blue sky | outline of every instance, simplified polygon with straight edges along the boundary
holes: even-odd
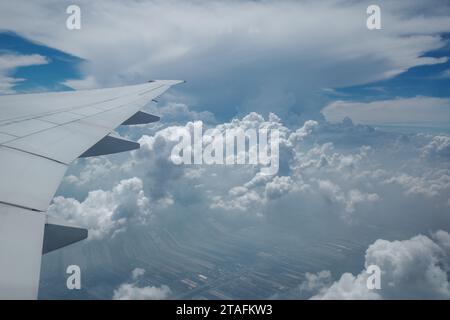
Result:
[[[49,63],[42,65],[35,65],[20,67],[10,71],[10,74],[15,77],[25,79],[14,86],[14,90],[18,93],[28,92],[73,90],[73,89],[61,83],[66,80],[80,77],[79,65],[83,60],[74,56],[46,46],[41,44],[35,43],[12,32],[2,32],[0,35],[0,52],[5,53],[11,52],[22,55],[38,54],[48,58]]]
[[[450,70],[450,61],[447,62],[429,66],[421,66],[412,68],[394,78],[362,85],[337,89],[337,94],[343,94],[349,96],[344,98],[368,101],[386,99],[390,99],[396,97],[413,97],[418,95],[440,97],[450,97],[450,74],[445,75],[445,71]],[[442,38],[448,43],[445,46],[437,50],[426,52],[423,56],[436,57],[446,57],[450,56],[450,34],[442,34]]]

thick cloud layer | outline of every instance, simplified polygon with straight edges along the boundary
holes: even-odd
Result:
[[[337,124],[319,123],[315,121],[307,121],[298,129],[288,129],[273,113],[267,120],[254,112],[240,119],[235,119],[228,123],[207,126],[223,133],[226,129],[270,128],[280,130],[280,168],[278,174],[271,176],[261,174],[259,165],[175,165],[171,159],[172,148],[179,142],[181,132],[192,132],[195,122],[188,122],[185,126],[147,127],[155,134],[143,135],[139,140],[142,149],[128,154],[84,160],[72,168],[59,191],[66,196],[56,197],[49,213],[72,219],[93,228],[95,236],[101,237],[114,234],[115,230],[121,230],[129,223],[138,222],[151,216],[157,219],[181,206],[187,206],[181,215],[185,217],[190,214],[197,217],[199,212],[190,212],[189,206],[200,206],[205,215],[237,222],[241,219],[261,222],[275,220],[279,223],[287,219],[307,217],[331,223],[335,220],[342,224],[363,225],[369,222],[381,227],[391,228],[406,218],[403,212],[408,212],[408,225],[416,232],[429,228],[433,229],[449,227],[448,220],[450,181],[450,172],[448,158],[448,140],[446,136],[385,133],[365,126],[355,125],[348,121]],[[283,207],[282,211],[272,210],[277,207]],[[76,199],[65,198],[71,195]]]
[[[369,32],[366,27],[366,8],[372,2],[326,1],[133,1],[125,3],[120,1],[101,2],[77,1],[81,9],[82,30],[72,31],[66,28],[66,7],[73,2],[48,0],[43,2],[17,1],[13,7],[6,2],[0,4],[0,29],[12,30],[28,38],[86,59],[82,69],[84,79],[65,82],[69,87],[84,88],[146,81],[150,78],[181,78],[189,81],[189,91],[182,91],[194,101],[193,105],[204,110],[213,106],[217,114],[230,116],[237,113],[243,115],[256,110],[266,116],[274,111],[285,119],[293,111],[298,114],[309,113],[319,117],[317,112],[323,102],[319,94],[322,89],[355,85],[390,78],[413,67],[443,63],[447,59],[425,56],[426,52],[443,47],[445,43],[440,34],[449,30],[448,8],[438,1],[424,3],[420,1],[382,1],[378,3],[382,8],[382,30]]]

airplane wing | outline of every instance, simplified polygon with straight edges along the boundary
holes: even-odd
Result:
[[[37,299],[42,254],[52,251],[83,239],[87,237],[87,230],[56,219],[45,213],[70,163],[79,158],[120,152],[138,148],[139,144],[122,138],[114,134],[113,130],[121,124],[128,125],[150,123],[160,119],[156,116],[140,111],[146,104],[161,95],[172,86],[184,81],[156,80],[144,84],[113,88],[65,92],[12,95],[0,96],[0,268],[0,299]]]

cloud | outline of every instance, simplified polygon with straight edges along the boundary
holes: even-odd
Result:
[[[368,102],[336,101],[329,104],[321,111],[327,120],[334,123],[340,122],[348,116],[353,122],[361,124],[399,125],[446,126],[450,125],[450,99],[444,98],[426,97],[419,96],[411,98],[399,98],[391,100],[387,100]]]
[[[298,113],[307,112],[317,114],[318,103],[310,103],[322,89],[356,85],[390,78],[413,67],[443,63],[447,59],[426,56],[427,52],[444,47],[446,42],[439,34],[449,31],[448,8],[438,1],[425,5],[419,2],[385,1],[379,3],[383,9],[383,31],[368,32],[365,24],[367,4],[344,1],[211,1],[134,1],[130,3],[79,1],[82,12],[82,30],[72,31],[65,29],[65,8],[71,3],[52,0],[37,3],[23,1],[14,6],[0,4],[0,28],[14,31],[30,39],[83,58],[87,61],[81,68],[84,78],[79,84],[95,82],[102,86],[146,81],[150,78],[180,78],[189,80],[189,94],[197,99],[196,108],[213,107],[218,114],[246,114],[257,109],[264,115],[275,111],[284,118],[292,112]],[[433,6],[442,8],[441,12],[428,9]],[[41,21],[37,29],[34,21]]]
[[[131,283],[125,283],[121,284],[118,288],[114,290],[113,297],[114,300],[161,300],[166,299],[170,296],[171,292],[170,288],[165,285],[159,287],[151,286],[139,287],[136,282],[136,281],[144,275],[145,269],[137,268],[132,271],[132,278],[135,282]]]
[[[192,132],[195,122],[188,121],[185,125],[175,125],[162,122],[155,127],[144,126],[137,132],[147,132],[138,139],[141,145],[140,149],[127,154],[83,160],[71,169],[62,186],[65,193],[73,193],[75,198],[83,200],[91,189],[112,190],[118,179],[142,178],[142,189],[145,196],[152,205],[153,215],[163,216],[167,210],[196,205],[204,209],[191,214],[199,215],[202,210],[205,215],[256,218],[269,218],[275,215],[273,207],[283,206],[283,211],[275,210],[281,221],[284,214],[296,212],[299,217],[316,213],[319,220],[322,214],[329,213],[326,219],[335,218],[351,224],[364,224],[371,215],[379,217],[370,223],[385,224],[401,216],[390,212],[410,211],[410,218],[419,224],[437,224],[444,216],[447,209],[450,171],[446,155],[447,142],[445,136],[384,133],[367,126],[356,125],[351,122],[333,124],[308,120],[303,126],[288,128],[273,114],[266,118],[256,113],[251,113],[228,122],[204,125],[219,132],[229,129],[270,128],[280,130],[280,172],[274,176],[261,175],[259,165],[212,166],[204,165],[176,165],[171,160],[172,149],[178,143],[181,132]],[[429,219],[421,210],[429,203],[433,203],[433,219]]]
[[[98,88],[99,86],[94,77],[92,76],[87,76],[86,78],[77,80],[67,80],[62,83],[63,84],[75,90],[82,90]]]
[[[355,206],[361,203],[364,204],[376,202],[380,200],[380,197],[375,193],[364,193],[357,189],[353,189],[349,190],[347,194],[343,193],[340,187],[336,185],[332,182],[328,180],[318,180],[318,185],[323,194],[327,196],[329,200],[339,203],[343,205],[346,213],[353,213],[355,210]]]
[[[59,194],[49,212],[91,227],[97,239],[109,239],[120,233],[120,241],[145,241],[149,230],[169,230],[187,242],[193,239],[221,239],[209,233],[215,227],[224,228],[233,235],[246,235],[258,239],[257,243],[270,252],[259,240],[268,236],[281,245],[289,246],[281,237],[292,239],[296,246],[311,237],[316,244],[337,235],[348,249],[333,250],[330,257],[325,249],[317,250],[317,259],[325,264],[311,264],[311,282],[302,289],[302,297],[386,298],[395,296],[394,292],[384,293],[388,283],[383,283],[383,292],[369,291],[365,286],[366,275],[359,268],[341,277],[342,271],[356,263],[346,255],[356,242],[358,247],[376,243],[377,252],[382,252],[383,244],[375,239],[392,239],[393,234],[422,234],[431,230],[449,230],[450,163],[446,154],[446,136],[438,135],[386,133],[348,120],[341,123],[307,120],[302,125],[288,126],[276,115],[264,116],[255,112],[229,121],[203,124],[220,132],[227,129],[276,128],[280,131],[280,171],[274,176],[261,175],[259,166],[175,165],[170,159],[172,148],[178,141],[180,132],[192,132],[195,122],[189,119],[193,116],[187,107],[180,120],[172,117],[167,123],[163,117],[161,123],[139,127],[132,135],[141,142],[141,148],[132,152],[91,159],[81,159],[72,167],[61,187]],[[448,234],[443,231],[428,237],[439,249],[421,237],[412,243],[431,252],[424,260],[435,271],[429,257],[434,257],[440,263],[448,250]],[[387,258],[383,261],[375,252],[367,251],[385,270],[397,270],[400,264],[406,266],[406,262],[395,262],[397,267],[390,267]],[[407,289],[402,278],[393,278],[399,297],[402,290],[415,291],[418,296],[423,293],[418,286]],[[414,258],[416,254],[407,243],[396,244],[392,241],[386,245],[394,251],[405,251]],[[426,267],[420,266],[417,277],[430,286],[429,292],[439,290],[427,283]],[[131,279],[121,292],[134,292],[137,280]],[[107,241],[89,241],[86,246],[115,246]],[[338,274],[340,278],[334,279],[326,273],[316,275],[322,269],[329,269],[331,274]],[[124,254],[123,263],[126,267],[134,263]],[[133,208],[124,213],[121,208]],[[142,227],[142,218],[148,223]]]
[[[316,95],[324,90],[367,83],[392,77],[413,67],[443,63],[447,58],[427,57],[427,52],[444,47],[447,41],[440,35],[450,29],[449,9],[438,2],[382,1],[383,30],[370,32],[364,26],[366,4],[346,1],[232,1],[228,2],[132,1],[128,3],[79,1],[82,11],[82,31],[70,31],[65,28],[65,8],[70,2],[47,0],[43,2],[19,1],[13,6],[0,2],[0,28],[13,30],[30,39],[86,59],[80,68],[83,78],[67,80],[65,84],[77,89],[147,81],[152,78],[180,78],[188,80],[187,89],[175,88],[164,97],[162,107],[148,106],[152,112],[162,116],[162,122],[152,125],[117,129],[142,144],[141,149],[130,153],[80,160],[72,167],[48,212],[89,228],[92,239],[108,239],[120,233],[131,235],[132,226],[159,223],[168,229],[186,230],[201,223],[230,222],[233,232],[240,232],[250,225],[255,234],[269,227],[277,227],[299,243],[302,233],[319,235],[344,230],[352,241],[366,243],[357,233],[365,226],[379,238],[386,235],[448,228],[449,189],[448,178],[450,172],[446,137],[385,133],[363,124],[371,119],[369,110],[378,110],[379,121],[406,119],[408,123],[448,119],[447,99],[427,97],[403,98],[372,103],[337,101],[330,110],[336,113],[336,123],[326,123],[320,115],[318,107],[324,105]],[[192,130],[196,120],[221,132],[227,129],[275,128],[281,131],[279,174],[274,176],[262,176],[258,166],[177,166],[170,161],[170,154],[180,132]],[[440,261],[448,235],[443,231],[427,239],[411,240],[417,252],[402,242],[377,242],[368,259],[375,259],[387,269],[407,274],[408,260],[402,256],[391,266],[383,256],[400,251],[409,252],[414,261],[424,261],[417,276],[430,293],[446,292],[427,276],[428,269],[434,275],[443,276],[432,260]],[[308,275],[309,282],[301,289],[319,297],[326,296],[385,298],[396,294],[364,290],[364,274],[345,274],[335,284],[329,272]],[[116,298],[170,297],[170,289],[165,286],[144,286],[136,282],[142,281],[143,269],[134,269],[130,282],[120,285],[114,294]],[[408,289],[400,276],[390,281],[403,290],[421,292],[419,286]],[[356,119],[342,121],[344,109],[355,114]],[[17,80],[5,73],[7,90]],[[386,107],[389,118],[379,116]],[[92,246],[99,242],[90,241],[85,245]],[[199,230],[194,236],[205,236]]]
[[[312,300],[320,300],[318,299],[327,300],[376,300],[381,299],[381,296],[375,291],[368,289],[366,284],[367,278],[366,274],[362,273],[354,277],[351,273],[344,273],[339,280],[335,282],[330,286],[326,288],[326,284],[322,283],[322,289],[320,289],[319,293],[310,298]],[[312,276],[307,277],[307,281],[311,281]],[[303,283],[302,286],[306,286]]]
[[[100,190],[90,191],[88,195],[84,201],[80,202],[76,199],[59,196],[55,197],[48,210],[49,215],[61,217],[70,222],[89,229],[89,239],[101,239],[107,236],[113,236],[118,233],[125,231],[127,226],[130,221],[136,221],[141,224],[147,223],[151,216],[151,210],[149,200],[144,194],[142,181],[137,178],[133,178],[120,181],[112,190],[108,191]]]
[[[0,70],[7,70],[14,69],[20,67],[35,65],[47,64],[48,62],[47,58],[39,54],[23,55],[13,53],[4,54],[0,55]]]
[[[135,268],[132,272],[132,278],[133,280],[137,280],[140,277],[145,274],[145,270],[141,268]]]
[[[407,240],[397,241],[377,240],[367,249],[365,257],[365,267],[367,268],[371,265],[377,265],[381,270],[381,289],[368,289],[367,284],[368,275],[365,270],[355,276],[350,273],[345,273],[336,281],[330,284],[330,273],[325,271],[318,274],[307,274],[306,279],[300,286],[301,292],[308,288],[307,292],[316,291],[310,299],[450,299],[450,284],[447,274],[450,270],[449,249],[449,243],[450,235],[446,232],[441,230],[433,234],[431,238],[423,235],[419,235]]]
[[[442,78],[446,79],[449,78],[450,78],[450,69],[449,69],[442,71],[442,72],[439,77]]]
[[[436,198],[448,195],[447,194],[450,189],[450,171],[446,170],[437,170],[435,171],[429,171],[420,176],[414,176],[406,174],[401,174],[395,175],[385,180],[383,184],[397,184],[404,188],[406,194],[411,195],[423,195],[430,198]]]
[[[16,93],[13,89],[16,84],[25,80],[26,79],[16,78],[11,76],[17,68],[35,65],[39,65],[46,64],[49,62],[47,58],[41,55],[37,54],[26,55],[22,55],[15,53],[0,53],[0,94],[7,94]]]
[[[189,121],[201,121],[205,123],[212,124],[217,123],[213,113],[208,111],[198,112],[193,111],[189,109],[187,105],[183,103],[178,103],[170,102],[163,106],[154,107],[152,110],[163,118],[165,123],[181,123]]]
[[[450,158],[450,136],[445,136],[437,135],[439,136],[434,136],[428,144],[422,148],[422,156],[437,160],[448,159]]]
[[[323,270],[315,274],[310,272],[305,273],[305,280],[299,285],[300,296],[308,298],[320,291],[330,287],[333,282],[331,272],[327,270]]]

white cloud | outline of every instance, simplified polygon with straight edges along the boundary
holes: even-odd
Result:
[[[171,292],[170,288],[165,285],[159,287],[153,286],[149,286],[139,287],[136,281],[145,273],[145,269],[137,268],[132,271],[132,279],[136,282],[130,283],[125,283],[121,284],[118,288],[114,290],[113,297],[114,300],[161,300],[166,299],[170,296]]]
[[[88,76],[83,79],[75,80],[67,80],[62,83],[64,85],[76,90],[80,90],[93,89],[99,87],[99,85],[98,84],[93,76]]]
[[[448,193],[450,189],[448,162],[446,158],[446,136],[404,135],[382,133],[371,128],[347,123],[331,124],[308,121],[300,128],[287,128],[274,114],[266,119],[255,112],[241,118],[208,127],[221,131],[232,128],[248,129],[262,127],[275,128],[280,131],[280,171],[278,176],[266,176],[259,173],[259,167],[250,165],[232,166],[215,166],[175,165],[170,159],[172,148],[178,141],[180,132],[192,132],[194,123],[190,121],[184,125],[167,125],[162,121],[158,127],[143,126],[142,132],[154,131],[153,135],[143,135],[139,140],[142,149],[127,154],[84,160],[66,178],[62,189],[82,195],[93,189],[109,190],[114,188],[115,181],[132,177],[142,177],[146,196],[157,212],[184,204],[195,203],[204,207],[204,212],[214,212],[235,213],[239,216],[266,217],[275,214],[271,208],[276,205],[285,206],[283,210],[275,213],[296,212],[300,216],[321,207],[321,212],[327,212],[347,223],[362,223],[374,211],[387,222],[397,217],[390,212],[411,210],[411,216],[423,222],[428,218],[420,209],[431,200],[436,216],[444,216],[448,206]],[[420,202],[423,206],[415,204],[411,209],[408,204],[412,200]],[[109,175],[111,171],[115,172],[114,176]]]
[[[450,125],[450,99],[418,96],[411,98],[399,98],[391,100],[387,100],[367,102],[335,101],[325,107],[322,112],[327,120],[334,123],[341,121],[348,116],[353,122],[361,124],[398,125],[396,124],[409,125],[438,126],[446,126]]]
[[[108,191],[100,190],[90,191],[85,200],[81,202],[72,198],[67,198],[60,196],[55,197],[48,210],[49,215],[57,216],[73,223],[89,229],[89,239],[101,239],[107,236],[113,236],[119,232],[123,232],[130,221],[136,221],[141,224],[147,223],[151,216],[151,211],[149,199],[144,194],[142,181],[137,178],[133,178],[120,181],[112,190]]]
[[[145,274],[145,269],[139,268],[135,268],[132,272],[132,278],[133,280],[137,280],[140,277]]]
[[[13,53],[4,54],[0,55],[0,70],[7,70],[14,69],[20,67],[35,65],[47,64],[48,62],[47,58],[39,54],[23,55]]]
[[[319,293],[309,299],[316,300],[320,299],[325,300],[376,300],[381,299],[381,296],[375,291],[367,289],[366,283],[367,277],[365,273],[362,273],[354,277],[351,273],[344,273],[338,281],[334,282],[331,286],[327,287],[321,289]]]
[[[450,157],[450,136],[442,136],[438,135],[440,136],[434,136],[428,144],[422,148],[422,156],[438,160],[445,159],[449,159]]]
[[[4,53],[0,55],[0,94],[10,94],[15,92],[13,89],[16,84],[24,80],[25,79],[11,77],[11,75],[17,68],[35,65],[39,65],[46,64],[49,62],[47,58],[41,55],[36,54],[26,55],[22,55],[14,53]]]
[[[450,270],[449,251],[448,241],[450,236],[447,232],[441,230],[433,235],[434,241],[428,237],[421,235],[416,236],[408,240],[396,241],[377,240],[367,249],[365,259],[365,266],[376,265],[381,269],[381,289],[368,289],[367,284],[368,275],[364,270],[355,276],[350,273],[344,273],[337,281],[330,284],[330,274],[323,272],[316,275],[307,275],[305,282],[301,284],[300,289],[308,288],[310,293],[314,288],[316,292],[310,299],[450,299],[450,284],[447,274]]]
[[[265,187],[265,196],[269,199],[275,199],[280,197],[289,192],[297,191],[294,183],[291,177],[287,176],[275,176],[272,181],[268,182]]]
[[[333,283],[332,278],[331,272],[327,270],[324,270],[317,273],[305,273],[305,280],[300,284],[299,289],[301,297],[310,297],[320,291],[329,287]]]
[[[122,284],[119,288],[114,291],[113,299],[116,300],[163,300],[168,298],[171,292],[170,288],[165,285],[160,286],[162,287],[148,286],[142,287],[138,287],[133,284]]]

